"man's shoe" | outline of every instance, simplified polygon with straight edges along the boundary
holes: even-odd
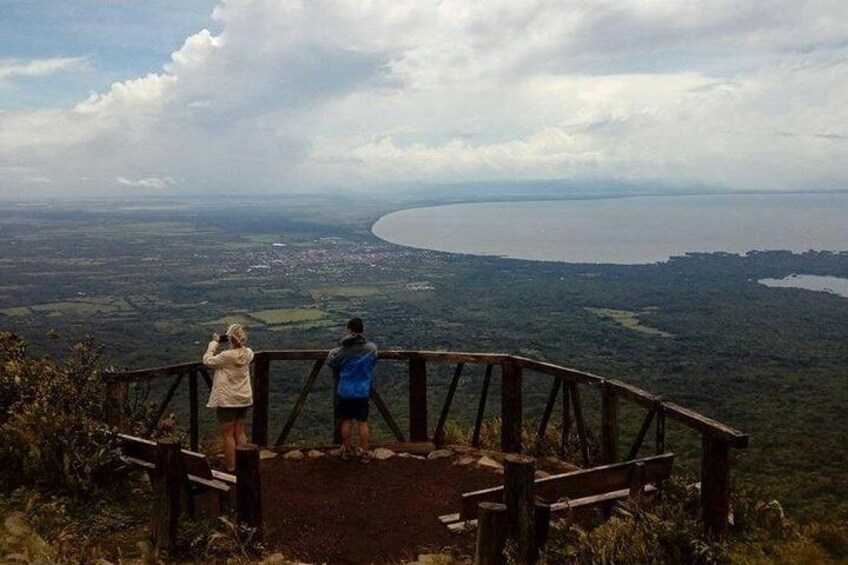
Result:
[[[355,453],[360,463],[367,464],[371,462],[372,457],[370,451],[364,450],[358,447],[355,449]]]
[[[348,447],[342,447],[341,452],[341,456],[342,460],[348,461],[353,459],[355,456],[354,451],[352,448]]]

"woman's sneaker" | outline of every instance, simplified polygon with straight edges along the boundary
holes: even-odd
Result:
[[[348,461],[353,459],[355,456],[354,450],[350,447],[342,447],[341,452],[341,456],[342,460]]]

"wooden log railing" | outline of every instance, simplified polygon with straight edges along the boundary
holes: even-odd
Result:
[[[653,425],[655,454],[666,453],[666,420],[670,418],[699,434],[702,442],[701,483],[704,526],[711,535],[721,537],[727,532],[730,491],[730,448],[746,449],[749,439],[747,435],[729,426],[627,383],[551,363],[508,354],[434,351],[390,350],[380,352],[380,366],[387,362],[406,362],[408,428],[404,434],[387,402],[374,388],[371,399],[397,441],[443,443],[451,406],[460,380],[471,378],[470,366],[484,367],[484,374],[471,443],[479,447],[492,380],[500,377],[500,450],[507,453],[536,452],[546,436],[557,399],[561,399],[561,457],[569,456],[587,466],[617,463],[623,446],[629,460],[636,459]],[[199,442],[199,378],[203,379],[207,390],[213,385],[209,373],[202,363],[196,362],[132,371],[110,371],[104,374],[107,385],[107,421],[119,428],[125,425],[128,383],[156,379],[171,379],[166,395],[148,429],[150,434],[167,409],[181,383],[187,379],[189,387],[189,427],[191,448],[196,449]],[[277,350],[256,352],[253,363],[253,387],[252,442],[262,446],[269,445],[269,423],[272,365],[278,362],[311,361],[313,366],[277,438],[276,445],[284,445],[317,381],[332,372],[321,370],[328,350]],[[523,382],[541,375],[553,376],[551,389],[532,445],[523,445],[524,408]],[[428,366],[442,364],[456,366],[441,408],[435,429],[431,435],[428,400]],[[599,459],[592,460],[589,433],[581,397],[581,387],[600,391]],[[646,414],[631,446],[620,445],[620,405],[624,400],[645,408]],[[577,453],[566,453],[566,440],[573,428],[576,432]],[[333,422],[333,442],[338,443],[338,430]]]

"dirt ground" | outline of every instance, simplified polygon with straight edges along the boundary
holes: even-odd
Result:
[[[452,458],[424,461],[397,457],[364,465],[356,461],[343,461],[335,456],[315,459],[287,460],[278,457],[262,461],[261,473],[267,546],[272,550],[311,563],[385,563],[414,559],[419,553],[439,550],[461,541],[438,521],[438,516],[458,511],[460,493],[502,484],[502,476],[474,465],[457,466]]]

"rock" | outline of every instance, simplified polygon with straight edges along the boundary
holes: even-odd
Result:
[[[318,450],[313,449],[308,451],[307,456],[310,458],[314,459],[322,457],[324,457],[324,453]]]
[[[278,457],[278,453],[270,450],[264,449],[261,450],[260,451],[260,460],[263,460]]]
[[[395,452],[389,449],[380,447],[373,450],[372,453],[372,457],[377,460],[386,460],[396,456]]]
[[[103,558],[101,558],[94,561],[93,565],[115,565],[110,561],[109,561]]]
[[[425,460],[424,456],[417,455],[405,452],[404,453],[400,453],[396,455],[400,458],[410,458],[418,460]]]
[[[551,476],[551,474],[545,471],[541,470],[537,470],[536,472],[535,470],[535,478],[537,479],[541,479],[546,478]]]
[[[303,452],[299,450],[293,450],[284,454],[282,457],[287,460],[296,460],[304,458]]]
[[[487,456],[485,456],[480,458],[477,462],[478,467],[482,467],[500,470],[502,469],[502,465],[493,459]]]
[[[427,460],[433,460],[443,458],[452,457],[453,453],[450,449],[440,449],[430,452],[427,456]]]
[[[335,457],[339,457],[342,453],[342,448],[337,448],[339,449],[334,449],[327,452],[327,455]]]
[[[463,466],[469,465],[475,462],[477,460],[473,457],[469,456],[463,456],[454,462],[454,465],[458,465]]]

